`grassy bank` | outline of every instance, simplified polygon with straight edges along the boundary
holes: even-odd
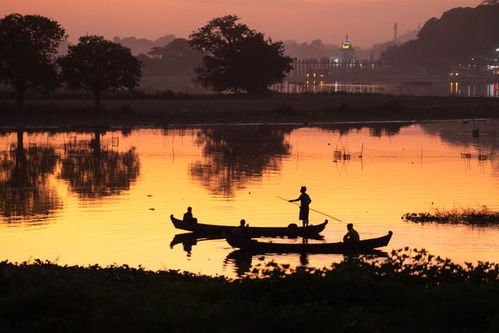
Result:
[[[4,262],[0,264],[0,331],[59,331],[84,332],[108,329],[112,331],[235,331],[239,332],[301,330],[356,331],[443,331],[498,331],[499,324],[499,265],[486,264],[459,266],[447,260],[436,258],[423,251],[409,252],[405,249],[393,252],[388,259],[379,262],[363,259],[350,259],[326,269],[305,269],[291,270],[286,267],[267,266],[260,269],[257,278],[230,280],[220,277],[201,276],[173,271],[163,272],[152,272],[124,267],[63,267],[48,263],[37,262],[17,265]]]
[[[431,212],[407,213],[402,216],[402,220],[418,223],[425,223],[432,222],[444,224],[456,224],[479,225],[485,226],[488,225],[499,225],[499,212],[491,210],[485,206],[478,208],[466,208],[446,210],[442,209],[435,209]]]
[[[6,99],[0,100],[0,126],[5,127],[29,126],[34,127],[108,126],[117,127],[166,126],[174,124],[251,123],[265,123],[280,122],[301,123],[347,121],[366,121],[459,119],[482,118],[499,118],[499,99],[488,98],[429,97],[372,95],[314,95],[310,94],[294,95],[277,94],[264,97],[236,96],[158,96],[106,98],[103,102],[103,109],[100,113],[93,112],[93,100],[88,98],[60,96],[52,99],[39,98],[27,100],[24,112],[16,111],[14,100]]]

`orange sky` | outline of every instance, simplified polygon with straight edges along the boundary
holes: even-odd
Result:
[[[56,19],[67,29],[71,40],[75,40],[82,34],[101,34],[108,38],[115,36],[132,36],[151,38],[156,38],[169,33],[183,37],[213,17],[228,14],[237,14],[251,27],[264,32],[275,40],[293,39],[299,41],[308,41],[319,38],[328,43],[339,43],[347,32],[355,45],[366,47],[373,43],[382,42],[392,38],[393,22],[399,22],[399,32],[402,33],[415,28],[433,16],[439,16],[447,9],[459,6],[475,6],[481,0],[0,0],[0,16],[13,12],[41,14]]]

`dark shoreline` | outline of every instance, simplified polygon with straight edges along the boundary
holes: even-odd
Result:
[[[304,94],[300,95],[273,95],[264,97],[226,96],[205,97],[201,96],[166,98],[108,98],[103,100],[103,110],[96,112],[92,109],[93,101],[87,98],[69,98],[33,99],[27,100],[24,111],[17,111],[13,100],[0,100],[0,128],[8,129],[25,128],[51,129],[64,128],[92,128],[99,127],[120,129],[126,128],[223,125],[234,124],[284,124],[289,125],[365,123],[380,122],[413,122],[447,120],[484,119],[499,118],[499,98],[428,97],[377,95],[347,95]]]
[[[349,258],[326,269],[298,268],[294,270],[271,263],[257,269],[260,277],[231,280],[221,276],[211,277],[172,270],[155,272],[123,266],[100,267],[96,265],[87,267],[65,266],[39,261],[17,264],[0,261],[0,330],[5,332],[48,331],[87,332],[105,330],[127,332],[150,331],[250,332],[261,331],[315,331],[396,332],[405,330],[409,332],[495,332],[499,327],[499,265],[487,263],[461,266],[439,257],[432,256],[423,250],[406,249],[394,251],[383,262],[362,258]]]

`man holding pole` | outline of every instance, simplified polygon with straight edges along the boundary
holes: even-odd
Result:
[[[309,206],[312,200],[311,200],[310,196],[306,193],[307,189],[305,186],[302,186],[300,190],[301,194],[297,199],[289,200],[289,202],[293,202],[300,201],[300,205],[299,218],[302,222],[304,227],[309,225]]]

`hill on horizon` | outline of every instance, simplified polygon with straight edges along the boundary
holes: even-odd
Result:
[[[427,21],[418,34],[417,38],[401,45],[391,47],[380,56],[382,62],[410,69],[420,69],[430,72],[446,72],[453,66],[459,64],[484,63],[489,62],[498,56],[496,50],[499,46],[499,4],[488,4],[478,6],[474,8],[455,8],[446,12],[439,18],[433,18]]]

